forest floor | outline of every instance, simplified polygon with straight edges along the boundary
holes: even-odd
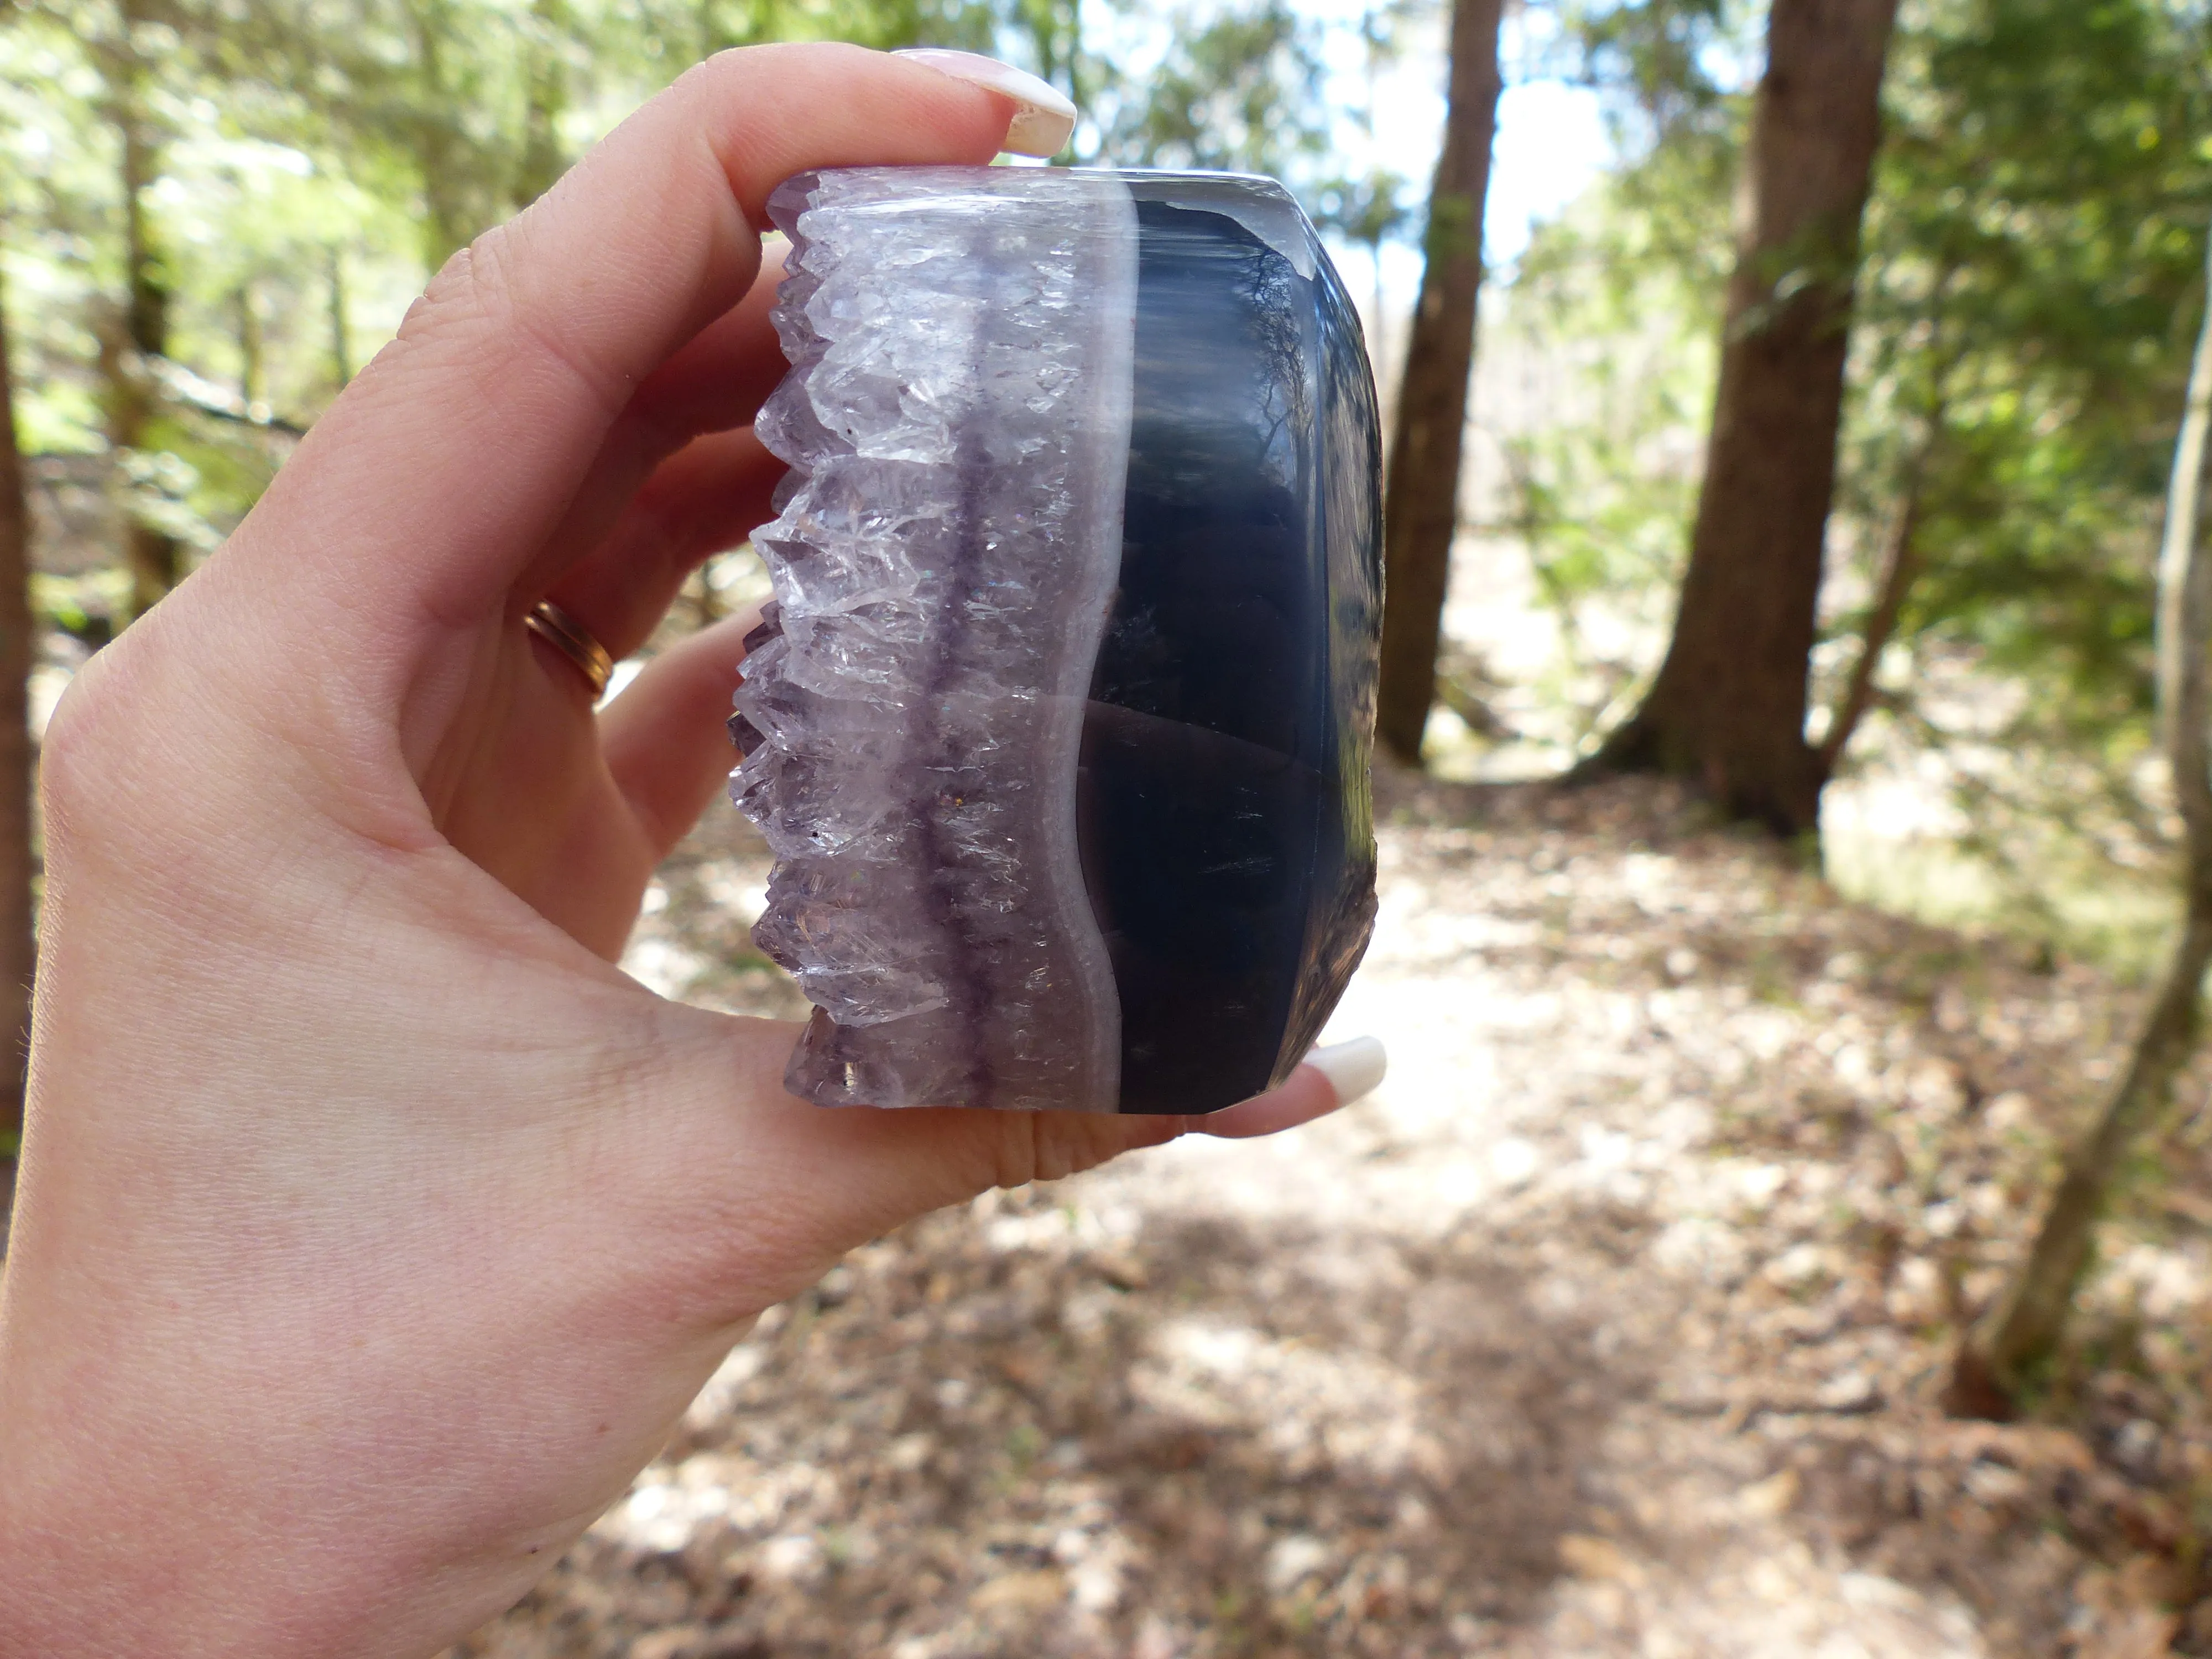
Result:
[[[2202,1398],[2211,1258],[2202,1076],[2110,1232],[2074,1365],[2022,1425],[1951,1423],[1935,1404],[1952,1337],[2021,1246],[2058,1133],[2094,1101],[2124,1048],[2137,998],[2088,970],[1855,908],[1765,843],[1713,829],[1669,789],[1445,787],[1386,780],[1379,928],[1332,1033],[1382,1035],[1394,1066],[1379,1094],[1323,1123],[1266,1143],[1188,1141],[1060,1184],[991,1195],[860,1249],[811,1293],[770,1312],[704,1392],[667,1451],[520,1606],[453,1651],[501,1659],[962,1659],[1615,1655],[2124,1659],[2212,1651],[2212,1602],[2200,1602],[2200,1531],[2212,1517],[2212,1429]],[[796,994],[746,942],[767,861],[733,815],[717,811],[665,868],[628,964],[656,987],[725,1007],[791,1012]]]

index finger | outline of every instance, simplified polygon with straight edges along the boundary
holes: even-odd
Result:
[[[509,588],[555,525],[634,392],[655,368],[744,295],[758,269],[766,196],[787,176],[817,166],[988,161],[1006,136],[1012,101],[916,64],[854,46],[821,44],[738,49],[700,64],[628,119],[538,204],[453,258],[411,309],[398,335],[315,427],[222,558],[250,567],[252,581],[289,590],[312,627],[323,610],[342,611],[349,631],[385,630],[384,649],[362,653],[404,679],[436,634],[471,627],[506,604]]]

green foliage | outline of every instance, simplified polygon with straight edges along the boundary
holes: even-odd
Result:
[[[115,556],[127,518],[173,534],[189,553],[209,549],[244,514],[303,429],[396,325],[427,274],[463,244],[539,195],[584,148],[691,62],[719,48],[760,40],[838,37],[884,48],[926,42],[1024,56],[1066,86],[1085,71],[1074,0],[34,0],[0,15],[0,198],[21,433],[30,454],[44,561],[71,584],[56,618],[88,639],[102,636],[109,585],[78,580]],[[158,304],[164,362],[143,362],[124,324],[131,305]],[[139,156],[135,174],[123,161],[126,126]]]
[[[1547,363],[1547,393],[1529,419],[1494,434],[1506,468],[1506,492],[1497,528],[1525,546],[1539,599],[1558,623],[1560,659],[1538,690],[1565,715],[1564,741],[1578,751],[1635,701],[1662,647],[1694,505],[1717,365],[1719,321],[1729,246],[1726,183],[1738,134],[1717,121],[1693,139],[1656,144],[1597,186],[1559,221],[1539,228],[1485,336],[1497,356]],[[1742,100],[1724,106],[1740,120]]]
[[[1882,672],[1885,710],[1863,747],[1889,769],[1933,763],[1953,786],[1956,847],[1992,894],[1990,918],[2024,925],[2130,972],[2153,960],[2171,908],[2160,870],[2170,836],[2152,745],[2152,622],[2158,528],[2202,291],[2203,240],[2212,210],[2212,40],[2202,0],[1929,0],[1908,9],[1887,81],[1888,125],[1867,224],[1835,547],[1840,556],[1833,632],[1847,642],[1859,628],[1883,527],[1911,493],[1922,506],[1917,572]]]
[[[1906,0],[1886,82],[1886,131],[1866,223],[1816,701],[1832,703],[1855,656],[1905,497],[1918,501],[1916,577],[1877,682],[1882,695],[1868,736],[1893,767],[1919,753],[1956,786],[1963,848],[1989,859],[1998,888],[2023,892],[2037,876],[2001,866],[2032,848],[2034,868],[2080,888],[2115,858],[2148,873],[2162,837],[2155,796],[2146,796],[2154,544],[2202,288],[2203,239],[2212,214],[2212,25],[2202,0]],[[1718,306],[1730,261],[1729,204],[1759,20],[1720,0],[1595,1],[1564,9],[1561,42],[1575,70],[1609,88],[1626,160],[1582,204],[1538,235],[1491,337],[1571,364],[1548,418],[1506,436],[1512,488],[1505,519],[1528,541],[1541,598],[1561,617],[1570,658],[1595,616],[1613,621],[1613,659],[1568,664],[1559,686],[1584,723],[1621,702],[1617,686],[1656,663],[1693,495]]]
[[[1316,33],[1285,0],[1255,0],[1248,6],[1203,15],[1189,8],[1171,20],[1175,46],[1141,89],[1122,88],[1104,130],[1101,158],[1116,164],[1291,174],[1322,152],[1326,129],[1319,91],[1322,73]]]
[[[42,556],[73,576],[111,556],[126,517],[163,532],[191,553],[211,547],[259,494],[289,447],[276,412],[303,421],[337,389],[325,290],[331,272],[350,264],[360,276],[389,272],[412,234],[404,205],[352,179],[337,155],[308,148],[319,137],[307,99],[276,83],[229,78],[209,16],[179,6],[47,0],[15,9],[0,31],[0,199],[4,199],[20,428],[32,461],[40,521],[64,536]],[[155,307],[167,362],[143,361],[132,337],[131,307]],[[59,483],[48,458],[104,458],[104,482],[88,491],[75,471]],[[133,195],[142,235],[135,256],[130,228]],[[135,133],[137,173],[125,158],[125,130]],[[105,619],[71,629],[98,638]],[[151,398],[149,417],[124,412]]]
[[[1378,168],[1360,179],[1331,178],[1311,188],[1311,214],[1316,226],[1374,249],[1402,235],[1419,216],[1407,199],[1407,180],[1395,172]]]
[[[1894,495],[1905,454],[1926,452],[1924,568],[1907,610],[1905,637],[1969,647],[1990,669],[2038,681],[2038,720],[2059,722],[2069,740],[2121,741],[2148,715],[2153,549],[2201,288],[2203,238],[2212,204],[2212,91],[2204,15],[2160,0],[1938,0],[1917,9],[1892,62],[1888,129],[1868,224],[1868,258],[1859,291],[1859,404],[1848,459],[1854,506],[1864,514]]]
[[[1644,143],[1680,143],[1686,135],[1732,126],[1727,106],[1765,9],[1740,0],[1561,0],[1557,38],[1564,68],[1615,94],[1611,110],[1618,128],[1641,127]]]

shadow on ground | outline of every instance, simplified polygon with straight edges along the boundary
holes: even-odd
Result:
[[[975,1215],[931,1219],[857,1255],[808,1298],[779,1311],[726,1366],[656,1471],[514,1615],[459,1650],[471,1655],[798,1656],[1107,1655],[1453,1654],[1528,1613],[1559,1571],[1560,1544],[1583,1508],[1583,1460],[1643,1373],[1620,1352],[1601,1359],[1586,1320],[1544,1309],[1509,1262],[1474,1247],[1407,1252],[1392,1242],[1189,1219],[1128,1231],[1128,1218],[1072,1210],[1034,1189],[981,1200]]]
[[[2112,1221],[2072,1361],[2037,1424],[1951,1425],[1933,1406],[1948,1346],[2016,1260],[2057,1141],[2114,1075],[2136,998],[2087,969],[1851,907],[1771,844],[1717,830],[1668,788],[1450,788],[1386,778],[1379,931],[1334,1034],[1384,1033],[1394,1071],[1374,1100],[1275,1141],[1181,1144],[1054,1188],[989,1197],[860,1250],[811,1293],[770,1313],[704,1394],[667,1453],[522,1605],[459,1650],[506,1659],[1016,1659],[1623,1656],[1621,1659],[2135,1659],[2212,1650],[2197,1494],[2212,1488],[2208,1349],[2212,1128],[2185,1111],[2148,1154],[2160,1171]],[[750,833],[723,818],[671,860],[626,965],[671,993],[741,1012],[789,1012],[792,990],[743,940],[767,866]]]

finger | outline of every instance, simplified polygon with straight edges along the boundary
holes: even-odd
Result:
[[[998,149],[1012,111],[1006,97],[885,55],[832,44],[726,52],[691,71],[624,123],[538,203],[453,258],[410,312],[399,336],[319,423],[234,544],[233,560],[307,590],[304,617],[340,610],[362,629],[392,629],[398,651],[362,650],[362,662],[390,666],[396,697],[440,631],[471,628],[507,605],[508,590],[561,520],[638,385],[750,289],[760,264],[763,202],[777,182],[805,167],[867,163],[983,162]]]
[[[757,608],[714,624],[655,658],[599,718],[601,743],[610,772],[659,859],[680,842],[715,796],[737,761],[726,730],[746,634],[759,623]]]
[[[1265,1094],[1215,1113],[1188,1120],[1191,1131],[1220,1139],[1245,1139],[1266,1136],[1305,1124],[1336,1110],[1343,1103],[1328,1076],[1310,1063],[1299,1065],[1284,1084]]]
[[[783,1087],[784,1067],[801,1028],[788,1023],[721,1018],[685,1008],[700,1042],[676,1063],[686,1079],[678,1094],[689,1109],[672,1115],[667,1127],[682,1151],[655,1159],[647,1204],[665,1205],[664,1227],[694,1254],[705,1319],[723,1322],[793,1293],[815,1279],[839,1255],[922,1213],[969,1199],[987,1189],[1073,1174],[1139,1147],[1158,1145],[1183,1133],[1183,1119],[1069,1112],[1040,1113],[955,1109],[825,1109],[791,1097]]]
[[[1387,1052],[1379,1039],[1365,1036],[1313,1049],[1285,1084],[1271,1091],[1191,1122],[1194,1131],[1218,1138],[1240,1139],[1267,1135],[1308,1121],[1363,1098],[1378,1087],[1387,1073]]]
[[[616,532],[644,481],[698,436],[748,426],[788,367],[769,318],[788,249],[772,243],[763,254],[760,273],[739,304],[709,325],[644,382],[615,423],[566,511],[516,585],[526,597],[549,592],[581,619],[586,616],[562,597],[576,562]],[[769,515],[765,512],[738,527],[739,535]],[[600,634],[617,657],[629,650]],[[647,632],[660,612],[647,607]],[[611,614],[605,625],[619,628]]]
[[[784,275],[789,247],[778,238],[764,243],[758,275],[741,301],[694,337],[641,385],[630,410],[666,432],[689,436],[750,424],[760,407],[789,368],[769,317]]]
[[[838,1254],[925,1212],[989,1189],[1058,1178],[1193,1132],[1243,1138],[1280,1132],[1336,1110],[1375,1072],[1381,1048],[1371,1040],[1318,1051],[1279,1089],[1225,1111],[1202,1117],[935,1109],[884,1110],[817,1108],[788,1096],[782,1071],[799,1029],[787,1023],[729,1019],[683,1009],[697,1045],[670,1058],[687,1080],[680,1092],[697,1110],[681,1115],[687,1170],[697,1177],[680,1231],[708,1252],[702,1265],[713,1280],[712,1296],[757,1306],[808,1284]],[[763,1260],[787,1263],[789,1279],[769,1281],[747,1278]],[[1347,1070],[1343,1049],[1357,1049],[1370,1063]]]
[[[630,654],[649,637],[690,573],[712,554],[735,546],[773,515],[769,499],[785,466],[763,448],[748,428],[698,437],[657,469],[591,552],[563,573],[548,596],[586,627],[617,660]]]

